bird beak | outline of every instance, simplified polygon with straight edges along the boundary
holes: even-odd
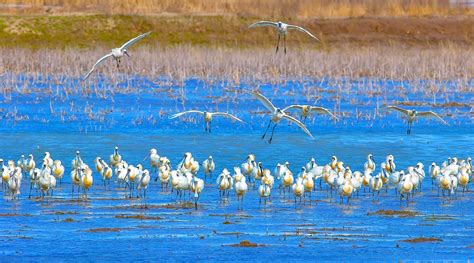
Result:
[[[129,57],[131,57],[127,51],[124,51],[125,54]]]

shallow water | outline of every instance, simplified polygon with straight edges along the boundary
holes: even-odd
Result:
[[[62,184],[55,192],[54,198],[28,200],[29,181],[24,179],[20,200],[11,201],[6,198],[0,202],[0,256],[10,260],[69,260],[73,257],[101,260],[243,260],[254,261],[258,258],[285,261],[297,259],[308,260],[366,260],[381,261],[434,259],[439,260],[467,260],[474,257],[474,196],[472,192],[458,193],[456,197],[441,197],[431,187],[430,179],[426,178],[421,192],[416,195],[413,202],[400,202],[393,190],[382,191],[379,197],[362,192],[348,204],[340,204],[338,199],[330,197],[324,188],[313,193],[312,202],[297,203],[280,195],[277,188],[272,190],[272,202],[260,205],[256,191],[252,189],[245,197],[243,204],[239,205],[232,193],[227,203],[220,200],[214,180],[207,180],[197,210],[190,204],[177,204],[175,195],[168,191],[162,192],[158,183],[151,182],[146,200],[125,198],[126,191],[113,184],[110,190],[105,190],[98,175],[94,173],[94,185],[87,200],[81,201],[72,196],[68,170]],[[294,174],[312,157],[321,165],[329,162],[333,154],[354,170],[361,170],[367,154],[372,152],[378,165],[389,154],[394,154],[398,170],[421,161],[427,168],[432,161],[440,163],[451,155],[465,158],[474,154],[473,125],[470,107],[432,108],[445,114],[458,112],[456,116],[446,116],[450,126],[441,126],[434,121],[423,120],[414,124],[412,136],[405,135],[405,124],[394,114],[377,116],[373,118],[355,118],[358,111],[374,115],[374,106],[383,104],[381,96],[370,97],[365,93],[357,94],[340,92],[320,80],[316,85],[323,87],[318,104],[347,113],[337,124],[321,115],[306,123],[316,138],[311,140],[293,126],[283,123],[278,125],[272,145],[259,139],[267,120],[264,114],[250,115],[264,109],[245,94],[237,99],[239,93],[222,91],[221,84],[208,85],[198,80],[189,80],[184,87],[171,86],[161,87],[156,81],[139,79],[129,84],[139,87],[136,92],[111,94],[105,99],[75,95],[64,96],[63,89],[73,82],[68,80],[57,88],[58,96],[44,94],[42,83],[36,80],[28,85],[35,91],[28,95],[12,92],[10,102],[5,94],[2,106],[0,158],[17,160],[21,154],[33,153],[38,158],[45,151],[50,151],[54,159],[61,159],[68,169],[76,150],[80,150],[85,161],[90,165],[96,156],[108,157],[117,145],[124,159],[133,164],[143,163],[151,146],[157,148],[160,155],[168,156],[174,166],[181,159],[184,152],[190,151],[200,163],[211,153],[216,161],[216,175],[224,168],[240,165],[247,154],[254,153],[264,167],[273,170],[277,162],[289,161]],[[248,123],[243,125],[217,119],[212,123],[213,133],[205,134],[201,119],[191,118],[188,124],[166,118],[171,113],[183,110],[183,101],[175,99],[182,91],[186,94],[184,103],[185,109],[200,108],[233,112]],[[307,93],[305,84],[288,82],[285,86],[262,85],[260,89],[272,99],[277,95],[286,94],[284,98],[276,99],[274,103],[282,106],[292,103],[308,103],[298,94]],[[450,93],[449,89],[443,96],[450,96],[460,102],[472,105],[473,93]],[[415,212],[413,216],[405,217],[372,214],[379,210],[403,210]],[[397,86],[410,84],[377,81],[388,95]],[[407,243],[402,241],[421,237],[440,238],[438,242]],[[101,118],[83,111],[88,104],[96,115],[100,109],[113,109]],[[422,94],[408,91],[410,101],[432,101]],[[261,245],[255,248],[243,248],[230,246],[245,240]],[[29,116],[28,120],[20,120],[17,116]],[[339,102],[332,96],[341,96]],[[10,114],[16,109],[16,118]],[[238,90],[250,87],[241,85]],[[395,96],[390,102],[401,98]]]

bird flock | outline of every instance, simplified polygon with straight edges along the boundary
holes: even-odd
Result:
[[[257,191],[260,204],[266,205],[276,193],[283,198],[292,199],[296,202],[312,202],[312,194],[316,191],[325,191],[328,197],[338,198],[342,204],[346,200],[348,204],[351,198],[357,198],[361,191],[371,193],[374,198],[379,198],[380,191],[392,189],[400,200],[414,200],[421,189],[426,177],[430,177],[432,189],[437,188],[440,196],[455,196],[458,191],[469,191],[469,185],[473,179],[471,156],[461,160],[456,157],[449,158],[439,166],[433,162],[426,172],[424,165],[420,162],[402,169],[398,169],[393,155],[388,155],[378,168],[373,156],[369,154],[361,170],[353,170],[334,155],[327,164],[318,165],[313,157],[295,173],[289,162],[279,163],[272,169],[264,168],[263,162],[257,161],[255,154],[249,154],[241,164],[237,164],[232,169],[222,168],[220,173],[216,172],[215,159],[211,156],[199,163],[190,152],[186,152],[174,168],[167,157],[159,155],[156,149],[152,148],[145,160],[149,159],[149,169],[145,169],[142,164],[132,164],[125,161],[117,146],[107,160],[100,157],[95,158],[92,168],[82,160],[79,150],[70,163],[71,197],[87,199],[89,190],[94,186],[94,172],[102,181],[96,185],[105,191],[123,190],[124,198],[147,198],[147,190],[151,183],[159,184],[159,193],[174,191],[176,202],[184,202],[193,201],[197,210],[199,198],[205,187],[205,182],[214,182],[221,201],[228,202],[231,196],[235,196],[239,205],[243,204],[245,195],[250,191]],[[23,154],[17,162],[10,160],[6,163],[0,159],[3,194],[13,199],[19,198],[21,185],[24,175],[29,176],[29,188],[28,199],[35,195],[41,199],[52,197],[62,183],[66,169],[60,160],[53,160],[49,152],[45,152],[42,160],[37,166],[34,156],[30,154],[27,159]],[[110,187],[111,183],[115,184],[115,188]]]
[[[391,154],[377,167],[372,155],[368,155],[367,160],[360,171],[353,171],[335,156],[326,165],[318,165],[313,158],[294,175],[289,162],[278,163],[273,170],[264,167],[263,162],[257,162],[255,154],[249,154],[243,163],[229,169],[224,167],[216,177],[216,166],[214,158],[210,156],[201,163],[196,161],[191,152],[185,153],[181,161],[173,167],[169,159],[159,155],[157,149],[151,149],[148,157],[150,166],[146,170],[142,164],[130,164],[120,154],[117,146],[108,158],[96,157],[92,168],[84,162],[79,151],[76,152],[70,167],[71,195],[80,198],[88,198],[88,194],[94,183],[94,173],[99,175],[104,190],[113,191],[110,186],[112,182],[120,189],[126,189],[126,198],[146,198],[150,183],[159,181],[161,192],[166,191],[176,192],[176,201],[183,202],[193,199],[196,207],[207,180],[215,180],[221,201],[228,201],[232,192],[241,205],[249,190],[257,190],[260,203],[266,204],[276,191],[285,198],[293,198],[295,202],[312,201],[312,192],[319,191],[326,191],[330,197],[339,197],[341,202],[358,196],[360,191],[369,192],[378,197],[381,190],[393,188],[400,200],[413,200],[421,189],[426,174],[422,162],[397,171],[394,158]],[[19,198],[23,175],[29,176],[29,198],[36,194],[40,198],[51,197],[62,183],[66,168],[60,160],[54,160],[49,152],[45,152],[41,162],[37,165],[32,154],[26,158],[23,154],[17,162],[10,160],[6,163],[0,159],[3,194],[13,199]],[[337,116],[325,108],[313,105],[292,105],[282,108],[275,106],[270,100],[257,90],[248,92],[271,114],[264,133],[261,138],[265,139],[271,127],[271,132],[268,142],[272,142],[276,127],[282,119],[295,124],[312,139],[313,136],[304,123],[312,113],[327,114],[337,121]],[[470,157],[463,160],[450,158],[439,166],[434,163],[430,165],[428,173],[432,183],[443,195],[453,195],[460,189],[466,191],[472,179],[472,161]],[[151,33],[147,32],[130,40],[99,59],[82,79],[87,80],[100,64],[111,57],[115,59],[118,69],[123,56],[131,57],[127,49]],[[302,32],[319,41],[317,37],[302,27],[279,22],[261,21],[248,26],[252,28],[266,26],[276,28],[278,37],[277,52],[282,38],[286,54],[286,36],[289,30],[296,30]],[[231,113],[189,110],[169,116],[171,120],[185,115],[196,114],[204,117],[205,131],[210,133],[213,117],[223,117],[241,123],[245,122]],[[403,109],[397,106],[387,106],[386,110],[394,110],[406,116],[408,125],[407,134],[411,133],[412,125],[417,117],[434,117],[443,123],[447,124],[439,115],[431,111],[420,111]],[[300,120],[291,114],[299,110]]]
[[[303,123],[308,117],[312,113],[328,114],[336,121],[337,117],[327,109],[322,107],[311,105],[291,105],[282,109],[274,106],[264,95],[257,91],[251,91],[250,93],[256,99],[260,101],[263,105],[272,115],[267,127],[262,137],[264,139],[272,123],[274,123],[268,143],[272,142],[275,129],[282,118],[295,124],[305,132],[309,137],[313,138],[312,134]],[[86,74],[83,78],[83,81],[87,80],[100,64],[110,57],[114,58],[118,69],[120,67],[121,59],[124,55],[129,57],[128,48],[152,33],[148,32],[131,39],[118,48],[113,48],[110,52],[99,59]],[[278,40],[276,48],[276,53],[278,52],[281,38],[283,36],[284,51],[286,55],[286,36],[289,30],[295,30],[303,32],[319,42],[319,39],[307,30],[299,26],[291,25],[282,22],[260,21],[250,25],[249,28],[264,27],[272,27],[277,30]],[[397,106],[387,106],[386,110],[394,110],[400,113],[407,118],[407,134],[411,134],[413,122],[420,117],[432,117],[437,119],[444,124],[448,123],[433,111],[419,111],[408,109],[403,109]],[[229,113],[223,112],[213,112],[197,110],[190,110],[174,114],[169,117],[171,119],[178,118],[184,115],[193,114],[197,114],[204,117],[205,127],[205,132],[211,132],[211,125],[213,117],[224,117],[238,122],[245,123],[241,119]],[[295,110],[300,110],[300,121],[289,114]]]

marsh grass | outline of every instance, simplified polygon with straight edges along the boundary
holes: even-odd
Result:
[[[443,88],[433,84],[438,81],[459,80],[467,86],[474,73],[473,48],[448,44],[424,49],[399,45],[393,46],[357,48],[348,45],[337,50],[309,50],[301,49],[291,50],[287,55],[274,53],[274,49],[242,49],[198,47],[188,45],[160,48],[139,47],[131,51],[132,57],[123,59],[121,67],[118,71],[113,60],[107,61],[101,65],[88,81],[82,83],[80,79],[101,55],[109,50],[100,48],[94,51],[71,49],[55,49],[33,50],[17,48],[3,49],[0,59],[0,71],[4,77],[3,93],[15,92],[28,93],[30,89],[24,81],[24,86],[10,85],[16,82],[16,75],[25,75],[33,79],[44,78],[55,85],[67,82],[69,78],[77,78],[76,84],[84,94],[94,93],[100,96],[107,96],[107,91],[97,86],[97,79],[104,77],[114,81],[118,80],[125,81],[125,87],[120,88],[124,93],[133,91],[133,84],[126,76],[133,75],[155,79],[157,85],[162,85],[171,80],[178,83],[190,78],[198,78],[211,82],[226,80],[236,85],[243,83],[280,83],[290,80],[321,79],[326,77],[354,79],[363,78],[374,78],[396,80],[423,81],[425,90],[436,91]],[[366,89],[376,96],[378,91],[376,87],[360,87]],[[58,91],[49,86],[41,92],[52,94]]]

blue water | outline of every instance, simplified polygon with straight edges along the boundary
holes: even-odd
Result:
[[[47,261],[98,260],[102,261],[211,260],[235,261],[278,260],[333,261],[458,260],[465,261],[474,258],[474,196],[471,191],[448,198],[439,197],[427,177],[421,191],[411,203],[400,202],[392,188],[376,197],[362,192],[348,204],[341,204],[323,189],[313,193],[311,203],[300,204],[280,195],[277,189],[272,190],[273,200],[265,206],[259,204],[256,191],[251,189],[240,206],[232,194],[227,203],[220,200],[214,180],[207,180],[197,212],[192,205],[177,204],[174,193],[160,191],[159,183],[151,182],[146,200],[125,198],[126,191],[113,185],[110,190],[105,190],[98,175],[94,173],[94,184],[86,201],[71,197],[69,166],[76,150],[80,150],[85,161],[92,166],[95,156],[109,157],[116,145],[127,163],[149,165],[144,159],[152,147],[176,164],[188,150],[201,162],[211,153],[216,161],[216,172],[241,164],[246,155],[253,152],[264,167],[273,170],[277,162],[289,161],[294,174],[313,156],[320,165],[328,163],[333,154],[354,170],[361,170],[368,153],[372,153],[378,165],[389,154],[394,155],[397,168],[402,169],[421,161],[427,167],[432,161],[439,163],[451,156],[462,158],[474,155],[474,126],[472,113],[474,82],[470,80],[468,92],[459,92],[459,84],[456,80],[437,83],[446,91],[436,95],[436,103],[454,101],[464,104],[459,107],[431,107],[434,97],[423,90],[423,82],[396,81],[371,79],[341,80],[343,88],[337,87],[332,79],[291,81],[281,84],[256,83],[234,86],[226,81],[189,79],[182,85],[164,78],[150,79],[139,77],[116,83],[104,79],[89,87],[67,77],[60,81],[28,76],[16,76],[12,92],[0,94],[0,158],[17,160],[21,154],[33,153],[38,160],[44,151],[50,151],[54,159],[61,159],[67,168],[64,180],[52,199],[28,199],[29,181],[24,177],[20,199],[12,201],[5,197],[0,203],[0,258],[4,261]],[[277,127],[272,145],[260,139],[269,117],[261,113],[265,109],[242,91],[257,87],[279,107],[295,103],[315,103],[336,111],[341,119],[335,123],[326,116],[315,116],[306,123],[316,139],[311,140],[296,127],[283,122]],[[418,109],[431,109],[442,114],[450,125],[445,127],[434,120],[421,120],[414,124],[413,134],[407,137],[405,123],[394,113],[385,112],[381,107],[398,101],[424,102]],[[247,124],[237,124],[225,119],[215,119],[212,124],[212,134],[205,133],[202,119],[191,116],[185,122],[167,119],[170,114],[188,109],[202,109],[228,111],[242,118]],[[404,218],[369,214],[381,209],[388,210],[405,210],[417,212],[417,216]],[[408,243],[401,241],[419,237],[436,237],[443,241],[426,243]],[[258,248],[242,248],[229,246],[244,240],[259,244]],[[149,219],[116,218],[142,214]],[[368,85],[379,93],[370,95]],[[22,87],[27,87],[29,94],[21,94]],[[108,228],[106,232],[94,232],[99,228]],[[85,95],[81,92],[90,88],[92,92]]]

